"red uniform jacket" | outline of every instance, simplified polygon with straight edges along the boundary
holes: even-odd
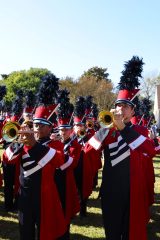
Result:
[[[63,146],[59,141],[50,141],[48,144],[49,148],[47,153],[41,160],[40,158],[37,166],[42,167],[41,192],[41,219],[40,236],[40,240],[47,240],[56,239],[61,236],[66,232],[67,226],[60,201],[56,186],[54,180],[54,175],[55,169],[64,163],[64,155],[62,150]],[[34,148],[23,147],[21,151],[16,154],[12,156],[11,148],[4,152],[4,160],[11,163],[13,158],[13,162],[18,161],[16,160],[21,160],[22,156],[29,153],[30,157],[32,152],[36,146],[32,147]],[[43,159],[48,160],[46,164],[42,161]],[[46,155],[46,159],[45,158]]]
[[[82,142],[82,150],[83,166],[83,174],[82,172],[83,177],[82,184],[83,184],[82,189],[83,193],[82,191],[83,199],[84,199],[88,198],[91,194],[93,190],[94,180],[95,175],[97,174],[98,170],[102,168],[101,155],[101,153],[97,151],[96,152],[92,152],[91,150],[90,154],[85,155],[85,146],[89,140],[94,134],[95,133],[94,129],[88,129],[86,137],[84,137],[84,140],[80,141],[80,143]]]

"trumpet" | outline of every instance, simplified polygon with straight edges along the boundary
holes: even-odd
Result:
[[[82,129],[78,131],[77,134],[78,137],[83,138],[86,134],[86,133],[85,129]]]
[[[93,128],[94,126],[94,124],[92,120],[87,120],[86,123],[86,127],[89,128]]]
[[[7,142],[11,142],[16,141],[17,137],[21,134],[30,133],[34,133],[34,131],[32,130],[28,130],[24,131],[19,129],[21,129],[21,125],[17,122],[10,121],[8,122],[3,126],[2,131],[2,138]],[[24,122],[22,125],[24,124],[30,127],[31,129],[32,125],[31,121],[28,122]]]
[[[107,127],[105,126],[109,127],[112,127],[113,125],[113,117],[114,119],[113,113],[112,113],[109,111],[104,110],[100,112],[98,116],[98,120],[100,124],[102,127]]]
[[[2,131],[2,137],[6,142],[10,142],[14,141],[17,137],[18,136],[18,132],[20,129],[20,124],[18,122],[14,122],[10,121],[8,122],[3,126]]]

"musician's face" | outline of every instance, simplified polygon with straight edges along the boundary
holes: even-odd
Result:
[[[67,140],[67,138],[68,140],[71,135],[73,131],[71,127],[71,129],[69,128],[70,129],[64,128],[63,128],[59,130],[59,133],[63,142]]]
[[[39,123],[34,123],[33,126],[34,131],[35,131],[39,132],[35,134],[36,139],[43,138],[50,136],[51,130],[52,130],[52,126]]]
[[[116,110],[119,111],[119,110],[123,112],[122,113],[124,118],[124,123],[126,123],[130,121],[130,120],[133,116],[135,112],[134,109],[135,108],[125,103],[120,103],[116,105]]]

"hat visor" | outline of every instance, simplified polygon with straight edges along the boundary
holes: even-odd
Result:
[[[120,103],[124,103],[133,107],[136,105],[132,102],[128,100],[124,99],[118,99],[117,101],[116,99],[115,106]]]
[[[85,123],[80,121],[78,122],[74,122],[74,125],[85,125]]]
[[[67,129],[71,129],[73,127],[71,125],[65,124],[63,125],[61,125],[57,128],[60,129],[65,129],[63,128]]]
[[[53,124],[49,121],[45,119],[41,118],[34,118],[33,121],[33,123],[38,123],[46,125],[50,125],[49,126]]]

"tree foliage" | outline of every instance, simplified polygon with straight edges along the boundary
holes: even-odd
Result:
[[[8,75],[2,74],[3,79],[1,81],[1,85],[5,85],[7,89],[7,93],[5,97],[5,100],[8,102],[13,102],[11,101],[15,98],[17,90],[23,90],[24,94],[29,91],[31,91],[35,94],[36,94],[42,77],[48,73],[50,73],[51,72],[46,69],[38,68],[31,68],[27,71],[25,70],[19,71],[15,71],[11,73]],[[5,77],[3,76],[5,75]]]
[[[107,73],[107,68],[103,68],[95,66],[96,67],[93,67],[89,69],[83,73],[82,77],[94,77],[96,82],[98,82],[102,80],[105,80],[107,82],[112,82],[110,81],[112,80],[108,79],[109,75],[109,73]]]
[[[113,92],[113,84],[109,78],[108,80],[109,74],[105,71],[107,71],[107,68],[103,68],[93,67],[84,73],[80,78],[77,84],[78,86],[77,91],[77,95],[80,95],[85,96],[89,95],[93,96],[95,102],[100,110],[103,109],[110,109],[116,97],[116,96]]]
[[[147,98],[151,98],[152,100],[154,99],[155,91],[155,87],[156,85],[160,85],[160,75],[156,77],[155,76],[146,78],[142,81],[141,86],[143,96]]]
[[[69,97],[71,103],[75,104],[76,99],[79,95],[85,97],[89,95],[93,97],[93,102],[97,104],[98,109],[110,109],[116,97],[115,93],[113,93],[113,84],[109,78],[108,79],[109,75],[106,68],[93,67],[84,72],[80,77],[76,80],[68,76],[65,78],[59,80],[59,89],[66,89],[70,92]],[[41,68],[31,68],[27,71],[25,70],[19,71],[15,71],[9,74],[1,74],[2,78],[0,82],[1,85],[6,85],[7,93],[5,97],[5,101],[9,107],[15,98],[17,90],[21,90],[24,92],[24,96],[29,92],[27,91],[32,91],[37,97],[38,88],[39,90],[40,83],[44,76],[52,73],[49,70]]]

